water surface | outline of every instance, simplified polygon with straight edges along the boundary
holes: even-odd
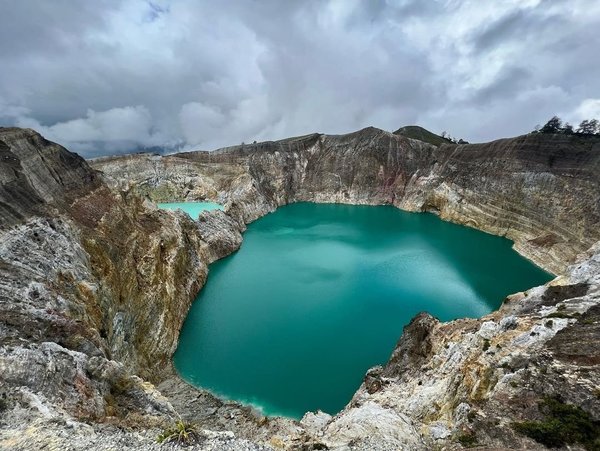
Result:
[[[183,211],[187,214],[194,219],[198,219],[199,214],[203,211],[208,211],[218,209],[223,209],[222,205],[212,202],[179,202],[177,203],[158,203],[157,206],[162,209],[176,210],[179,209]]]
[[[192,306],[181,333],[179,346],[174,358],[176,368],[185,379],[224,397],[260,406],[266,413],[300,417],[307,411],[320,409],[333,415],[343,408],[360,384],[367,368],[387,361],[405,325],[419,312],[426,311],[445,321],[462,317],[478,317],[496,309],[506,295],[547,282],[551,276],[514,252],[508,240],[442,221],[433,215],[404,212],[389,206],[380,207],[301,203],[283,207],[249,225],[240,251],[211,265],[207,283]]]

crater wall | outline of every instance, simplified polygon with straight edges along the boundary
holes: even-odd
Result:
[[[530,135],[478,145],[432,145],[368,127],[353,134],[334,136],[316,134],[274,142],[236,146],[209,153],[193,152],[161,157],[147,154],[99,159],[89,163],[28,129],[0,129],[0,407],[0,447],[31,450],[50,445],[68,449],[110,449],[116,442],[125,449],[156,449],[155,436],[179,415],[218,432],[203,432],[205,447],[216,449],[429,449],[446,446],[457,448],[467,439],[486,446],[533,448],[542,446],[512,429],[512,421],[543,419],[542,399],[559,396],[598,419],[600,410],[597,394],[600,382],[594,341],[600,337],[596,312],[599,298],[600,240],[599,139],[558,135]],[[297,201],[391,204],[410,211],[430,211],[450,220],[513,239],[517,250],[560,277],[549,284],[510,297],[499,311],[480,319],[441,323],[426,315],[417,316],[407,328],[387,366],[372,369],[345,410],[333,418],[321,413],[307,414],[302,422],[266,418],[251,409],[218,399],[179,380],[169,364],[188,308],[207,277],[207,264],[238,249],[245,225],[279,206]],[[225,211],[204,212],[196,222],[181,213],[156,210],[151,201],[211,200],[225,204]]]

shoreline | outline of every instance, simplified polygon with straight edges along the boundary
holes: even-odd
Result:
[[[224,404],[240,406],[240,408],[249,409],[259,416],[275,419],[284,419],[299,422],[302,418],[308,414],[314,414],[317,412],[311,411],[307,411],[299,418],[275,414],[265,414],[263,410],[258,406],[252,403],[232,399],[217,393],[213,392],[209,389],[193,383],[181,376],[175,367],[173,360],[174,352],[170,359],[169,376],[158,383],[157,388],[168,379],[175,377],[179,379],[193,390],[208,394]],[[260,219],[278,210],[279,208],[294,204],[303,203],[324,204],[358,206],[378,207],[382,206],[396,208],[405,213],[418,214],[432,214],[442,221],[459,226],[468,227],[484,233],[502,238],[511,242],[511,249],[515,252],[522,258],[546,272],[551,278],[545,285],[552,283],[558,276],[548,271],[544,268],[540,266],[534,261],[516,250],[515,242],[505,236],[497,235],[487,231],[478,229],[474,227],[446,220],[433,212],[424,211],[420,212],[405,210],[398,206],[390,204],[359,204],[332,202],[296,201],[284,205],[278,206],[275,210],[267,212],[261,216],[246,224],[247,226]],[[495,313],[499,311],[503,304],[503,300],[499,300],[498,307],[483,315],[475,317],[465,317],[443,322],[440,324],[446,324],[467,319],[475,319],[479,320]],[[200,288],[193,301],[190,308],[208,281],[210,274],[210,265],[237,252],[240,248],[236,248],[226,255],[221,256],[220,258],[211,262],[208,267],[209,268],[205,282]],[[353,396],[349,399],[344,408],[332,416],[335,416],[351,403]],[[508,293],[505,298],[509,298],[520,293]],[[242,239],[240,247],[243,245],[245,230],[241,232]],[[540,285],[529,287],[522,291],[527,291],[538,287]],[[180,329],[178,334],[176,350],[179,345],[179,339]],[[372,367],[364,373],[365,377],[374,367]],[[228,214],[227,208],[225,208],[223,213]],[[398,340],[402,339],[402,334],[399,335]],[[254,415],[249,415],[249,417],[254,417]],[[196,201],[190,201],[191,204]]]

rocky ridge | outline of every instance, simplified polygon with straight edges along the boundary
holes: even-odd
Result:
[[[431,211],[446,219],[514,240],[516,250],[550,272],[559,273],[600,239],[600,209],[597,174],[600,170],[600,138],[558,135],[528,135],[481,144],[451,145],[436,146],[373,128],[368,128],[348,135],[311,135],[279,141],[236,146],[212,152],[191,152],[162,157],[145,154],[97,159],[91,163],[122,186],[132,185],[137,192],[155,201],[213,200],[225,205],[228,215],[247,223],[285,204],[298,201],[333,202],[361,204],[391,204],[408,211]]]
[[[371,128],[343,136],[312,135],[275,142],[238,146],[209,153],[193,152],[164,157],[145,154],[95,160],[91,165],[109,177],[92,170],[83,160],[28,130],[0,129],[0,272],[0,376],[3,386],[0,446],[31,450],[46,442],[68,449],[153,448],[159,429],[178,415],[211,429],[235,432],[205,433],[200,449],[455,449],[466,443],[508,448],[544,448],[513,429],[510,421],[541,418],[540,399],[560,394],[598,419],[598,369],[593,342],[598,336],[597,315],[600,249],[590,247],[600,239],[599,140],[560,136],[525,136],[482,145],[432,145]],[[479,320],[461,320],[443,324],[422,314],[408,326],[387,366],[372,369],[346,410],[332,418],[323,413],[307,414],[302,422],[265,418],[248,408],[219,400],[184,383],[172,371],[170,361],[186,311],[207,276],[207,264],[238,249],[246,224],[284,204],[301,201],[390,204],[412,211],[433,211],[445,219],[510,237],[519,251],[547,269],[564,275],[547,285],[511,297],[499,311]],[[225,204],[225,212],[205,212],[196,223],[181,213],[159,211],[145,198],[156,201],[213,200]],[[15,199],[28,199],[22,208]]]
[[[127,191],[111,191],[99,173],[90,168],[84,160],[30,130],[0,129],[1,166],[0,171],[0,300],[0,449],[101,449],[158,447],[155,440],[164,425],[175,420],[178,414],[166,398],[150,384],[162,380],[176,346],[179,330],[192,300],[204,282],[210,257],[209,246],[200,239],[196,224],[183,214],[165,214]],[[213,436],[206,432],[208,449],[260,449],[228,434]]]

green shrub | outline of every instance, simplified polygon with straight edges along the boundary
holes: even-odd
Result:
[[[573,319],[577,319],[582,315],[578,312],[568,313],[563,310],[565,309],[559,309],[559,310],[552,313],[546,316],[546,318],[560,318]]]
[[[488,339],[484,339],[483,344],[483,350],[484,352],[488,350],[490,347],[490,340]]]
[[[477,440],[474,434],[472,433],[463,433],[459,435],[458,434],[457,439],[462,446],[467,448],[475,446],[477,444]]]
[[[183,446],[189,446],[200,442],[201,437],[195,425],[189,423],[185,423],[180,419],[174,423],[176,424],[167,427],[157,438],[158,443],[174,443]]]
[[[565,403],[556,398],[549,397],[540,403],[540,409],[547,417],[542,421],[526,421],[513,423],[513,428],[518,432],[529,437],[546,446],[552,448],[578,443],[582,445],[587,449],[595,451],[600,450],[600,422],[594,420],[591,415],[579,407]]]

